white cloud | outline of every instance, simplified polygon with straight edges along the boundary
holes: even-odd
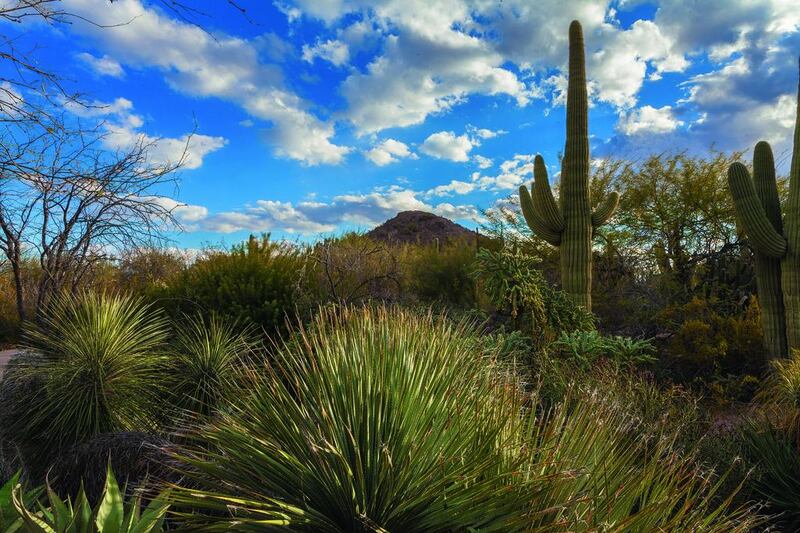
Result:
[[[213,36],[196,26],[166,17],[161,12],[144,7],[140,0],[120,0],[98,11],[96,0],[65,0],[66,9],[95,23],[91,24],[76,21],[72,26],[78,31],[91,37],[118,60],[127,64],[160,69],[169,85],[179,91],[199,97],[216,97],[235,102],[253,116],[270,122],[272,126],[265,138],[275,145],[276,153],[311,165],[340,163],[351,148],[333,144],[334,126],[319,119],[308,110],[309,104],[285,87],[282,73],[277,66],[261,63],[257,47],[243,39],[218,33]],[[97,26],[118,24],[122,21],[128,22],[110,29]]]
[[[416,154],[412,153],[406,144],[390,138],[364,153],[365,157],[378,166],[383,166],[397,162],[403,158],[408,158],[417,159]]]
[[[368,193],[336,195],[330,202],[306,201],[297,203],[261,200],[240,210],[224,212],[208,216],[200,225],[204,230],[225,233],[245,230],[254,232],[276,230],[308,235],[329,232],[346,223],[372,227],[405,210],[421,210],[460,220],[479,220],[481,216],[474,206],[445,203],[433,205],[422,201],[417,192],[394,186],[384,189],[376,189]]]
[[[442,131],[429,135],[420,147],[421,152],[436,158],[459,162],[464,162],[469,160],[469,153],[474,146],[473,142],[466,134],[457,136],[451,131]]]
[[[489,158],[479,155],[475,155],[474,160],[478,165],[479,169],[486,169],[490,168],[493,164],[493,160]]]
[[[324,41],[318,40],[313,46],[303,45],[302,52],[302,59],[312,64],[315,58],[319,58],[329,62],[336,66],[342,66],[347,64],[350,56],[349,49],[347,44],[338,40],[330,40]]]
[[[656,108],[646,105],[621,116],[617,124],[617,130],[627,135],[646,134],[657,134],[668,133],[673,131],[684,124],[684,122],[676,119],[674,115],[672,107],[667,105],[660,108]]]
[[[95,73],[102,76],[108,76],[116,78],[120,78],[124,76],[125,72],[121,65],[115,60],[107,55],[103,55],[102,57],[96,57],[86,52],[77,54],[77,58],[89,67]]]
[[[133,102],[121,96],[110,103],[95,101],[82,105],[68,100],[63,106],[78,117],[103,119],[101,126],[104,132],[103,145],[111,150],[126,150],[140,143],[149,146],[148,155],[150,163],[158,165],[168,165],[181,163],[183,169],[195,169],[201,166],[205,156],[225,146],[227,142],[226,138],[193,133],[174,138],[152,136],[140,130],[145,121],[133,112]]]

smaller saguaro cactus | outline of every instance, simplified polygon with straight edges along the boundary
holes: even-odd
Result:
[[[555,200],[548,181],[546,167],[542,156],[536,155],[534,162],[534,180],[530,193],[524,185],[519,188],[520,202],[524,218],[533,232],[552,245],[560,247],[562,285],[565,292],[579,305],[591,311],[592,239],[595,230],[605,223],[613,214],[619,201],[619,194],[612,191],[592,212],[589,188],[590,161],[589,157],[588,108],[583,34],[579,21],[572,21],[569,30],[569,72],[567,98],[566,144],[562,164],[560,194],[559,203]]]
[[[790,349],[800,349],[800,88],[799,84],[789,188],[789,196],[784,219],[781,219],[781,207],[777,187],[774,159],[769,143],[762,141],[755,146],[752,179],[746,167],[738,162],[731,165],[728,172],[729,186],[737,216],[737,220],[755,249],[757,288],[762,311],[762,324],[767,349],[771,357],[785,357]]]

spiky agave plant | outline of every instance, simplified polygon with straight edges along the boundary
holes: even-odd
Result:
[[[162,349],[168,332],[167,323],[157,311],[132,298],[87,292],[76,296],[61,296],[54,301],[44,314],[41,324],[29,326],[25,332],[24,349],[33,353],[15,368],[13,380],[33,380],[40,384],[32,394],[14,398],[12,408],[16,414],[6,433],[22,448],[25,461],[29,467],[46,468],[51,457],[60,450],[86,440],[98,434],[117,431],[150,429],[157,411],[161,409],[162,385]]]
[[[619,199],[618,192],[611,192],[593,211],[589,188],[590,159],[589,155],[588,108],[583,32],[579,21],[572,21],[569,30],[569,69],[566,111],[566,141],[562,165],[559,203],[557,204],[551,191],[543,158],[538,154],[534,161],[534,180],[530,193],[524,185],[519,188],[520,202],[524,218],[533,232],[549,243],[560,248],[561,273],[563,289],[578,304],[591,312],[592,240],[595,230],[607,222],[616,209]]]
[[[252,335],[252,328],[214,314],[208,318],[198,315],[186,317],[175,325],[175,337],[169,349],[168,368],[170,375],[169,403],[181,412],[209,416],[239,393],[245,366],[249,355],[255,346],[255,341]]]

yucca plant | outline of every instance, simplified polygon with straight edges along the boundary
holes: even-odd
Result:
[[[71,499],[63,500],[51,489],[47,490],[47,502],[37,503],[35,510],[25,503],[26,490],[18,483],[12,492],[12,500],[15,510],[19,517],[19,531],[27,533],[153,533],[163,531],[163,525],[169,506],[162,497],[155,498],[144,508],[141,494],[126,503],[123,499],[124,490],[121,490],[110,468],[108,467],[103,495],[97,506],[93,509],[84,492],[80,491],[73,503]]]
[[[172,377],[169,390],[170,402],[174,407],[187,413],[209,416],[238,394],[245,366],[255,345],[255,341],[248,326],[240,326],[237,322],[214,315],[207,319],[201,315],[193,315],[176,324],[175,338],[169,350],[168,369]]]
[[[198,488],[177,489],[172,499],[177,505],[213,511],[203,516],[187,512],[186,523],[207,530],[261,531],[279,527],[308,531],[457,531],[471,527],[485,531],[510,531],[523,527],[528,497],[512,474],[516,471],[521,399],[512,376],[494,373],[492,357],[471,350],[470,333],[464,325],[395,309],[329,309],[320,311],[314,322],[299,333],[299,338],[277,349],[273,366],[255,377],[254,393],[200,429],[188,428],[196,447],[178,455],[179,461],[190,466],[189,474]]]
[[[274,530],[347,532],[424,531],[747,531],[755,522],[741,510],[728,511],[728,499],[721,505],[712,505],[716,484],[695,467],[692,459],[673,452],[671,434],[646,439],[626,406],[591,391],[574,395],[549,415],[525,407],[515,378],[499,370],[491,354],[478,352],[469,327],[393,309],[359,310],[326,310],[294,341],[277,350],[275,366],[259,376],[252,396],[200,428],[188,428],[193,446],[177,454],[191,480],[191,488],[176,487],[172,497],[184,526],[190,530]]]
[[[15,412],[6,433],[21,449],[27,466],[35,471],[45,469],[54,453],[99,434],[118,431],[151,429],[156,414],[162,407],[162,349],[168,332],[167,323],[158,312],[135,299],[103,294],[85,293],[74,297],[64,296],[56,299],[43,315],[42,324],[30,326],[25,333],[25,348],[30,354],[15,369],[12,379],[39,383],[29,394],[16,396],[10,408]]]

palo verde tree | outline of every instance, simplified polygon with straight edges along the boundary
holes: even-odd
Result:
[[[800,83],[798,89],[798,101],[790,172],[788,202],[785,209],[785,216],[781,219],[781,205],[777,187],[775,166],[771,146],[762,140],[755,147],[752,179],[746,167],[740,163],[733,163],[729,169],[729,184],[738,220],[756,250],[757,285],[762,309],[762,321],[766,345],[772,357],[786,356],[789,350],[800,349]]]
[[[579,305],[591,311],[592,239],[594,232],[613,215],[619,200],[619,193],[611,192],[593,212],[591,206],[589,174],[590,168],[588,126],[588,96],[587,92],[583,33],[579,21],[572,21],[569,31],[569,74],[567,98],[567,109],[566,142],[562,165],[559,203],[557,204],[551,191],[543,158],[537,154],[534,163],[534,182],[531,187],[531,193],[523,184],[519,191],[523,215],[531,230],[552,245],[560,247],[561,278],[564,291]]]

